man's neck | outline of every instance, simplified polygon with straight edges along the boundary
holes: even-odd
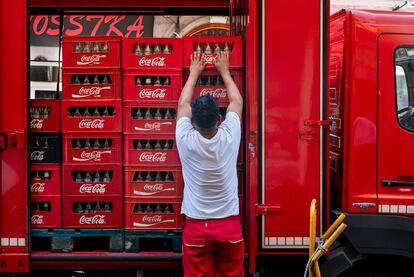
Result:
[[[207,131],[199,129],[198,130],[203,137],[207,139],[209,139],[213,138],[216,134],[218,130],[218,128],[216,127],[212,129]]]

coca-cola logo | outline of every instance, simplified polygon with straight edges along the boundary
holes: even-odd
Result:
[[[84,129],[82,128],[93,129],[100,129],[104,128],[105,119],[82,119],[79,123],[79,128]]]
[[[33,161],[42,161],[44,159],[44,155],[45,151],[33,151],[30,156],[30,160]]]
[[[91,194],[104,194],[106,190],[106,184],[83,184],[79,187],[79,192],[82,194],[86,194],[84,193]]]
[[[207,96],[207,95],[211,96],[215,98],[226,98],[227,96],[227,90],[224,88],[203,88],[200,93],[200,96]]]
[[[133,128],[137,131],[160,131],[162,125],[171,125],[174,123],[170,122],[151,122],[153,123],[146,122],[143,128],[134,126],[136,127]]]
[[[174,223],[175,221],[174,219],[170,219],[164,220],[163,219],[161,215],[156,215],[150,216],[146,215],[142,217],[141,222],[133,222],[133,226],[138,227],[149,227],[160,224],[167,223]]]
[[[165,61],[165,57],[158,57],[150,58],[142,57],[139,62],[139,66],[146,66],[151,67],[149,66],[160,67],[164,67],[166,66]]]
[[[101,225],[106,224],[105,215],[100,215],[90,216],[82,215],[79,220],[79,224],[85,225]]]
[[[134,195],[148,196],[157,194],[163,192],[169,191],[173,191],[175,190],[173,187],[169,188],[164,188],[164,185],[162,184],[157,183],[155,184],[145,184],[143,188],[143,191],[135,190],[133,192]]]
[[[139,98],[160,99],[164,99],[166,94],[166,89],[156,88],[158,89],[142,89],[139,93]]]
[[[30,123],[30,128],[33,129],[41,129],[43,126],[44,119],[32,119]]]
[[[31,192],[34,193],[43,193],[45,189],[45,183],[41,183],[37,182],[31,185]]]
[[[73,161],[83,162],[92,161],[101,161],[103,155],[108,154],[110,155],[112,152],[111,150],[108,150],[104,151],[92,151],[90,152],[86,151],[82,151],[82,152],[79,157],[74,156],[72,157]]]
[[[95,87],[86,88],[88,87],[81,87],[78,92],[78,94],[72,94],[72,97],[75,98],[86,98],[92,96],[97,97],[95,98],[101,97],[101,91],[104,90],[108,90],[112,88],[109,86],[102,87],[98,87],[94,86]]]
[[[217,55],[217,54],[206,54],[204,55],[205,63],[212,64],[215,62]]]
[[[148,152],[144,152],[140,154],[139,159],[140,162],[165,162],[167,158],[167,153],[163,152],[158,152],[154,153]]]
[[[88,55],[83,55],[80,60],[81,61],[77,61],[77,65],[81,65],[96,64],[100,64],[101,58],[106,58],[106,55],[101,55],[93,54],[95,55],[86,56]]]
[[[40,225],[44,224],[43,215],[33,215],[31,218],[31,223],[34,225]]]

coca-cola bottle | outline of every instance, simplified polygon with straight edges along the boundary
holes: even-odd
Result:
[[[100,114],[98,110],[98,107],[95,107],[93,114],[93,116],[96,116],[94,117],[99,116],[100,116]]]
[[[154,86],[161,86],[161,82],[159,76],[156,76],[156,79],[154,83]]]
[[[133,144],[134,149],[143,149],[143,146],[140,140],[135,140],[134,139]]]
[[[103,42],[102,50],[100,51],[104,52],[108,52],[109,51],[109,47],[108,42]]]
[[[161,205],[159,204],[157,204],[154,210],[154,212],[159,213],[163,212],[162,211]]]
[[[151,182],[155,180],[153,178],[151,172],[147,172],[146,178],[145,181]]]
[[[77,170],[75,177],[75,182],[83,182],[83,179],[80,172],[78,171]]]
[[[196,86],[202,86],[203,84],[202,78],[200,77],[197,79]]]
[[[94,212],[98,212],[102,211],[100,204],[100,202],[96,202],[95,209],[94,207]]]
[[[36,136],[35,141],[34,147],[36,148],[40,148],[39,137],[38,139]]]
[[[205,86],[211,86],[211,77],[209,76],[207,76],[207,80],[206,81]]]
[[[79,42],[75,42],[74,45],[74,50],[72,50],[76,53],[78,53],[82,52],[81,45],[81,43]]]
[[[91,182],[92,180],[92,178],[90,172],[88,172],[90,171],[86,172],[84,180],[84,182]]]
[[[83,209],[83,208],[80,202],[75,202],[74,205],[75,206],[74,213],[78,213],[79,214],[84,212]]]
[[[95,171],[97,172],[95,173],[93,178],[93,182],[100,182],[101,181],[101,177],[99,171]]]
[[[221,49],[218,42],[216,42],[214,50],[214,53],[218,53],[221,52]]]
[[[158,120],[162,119],[162,115],[160,111],[160,108],[157,108],[156,112],[154,116],[154,119]]]
[[[150,76],[147,76],[145,80],[145,84],[149,86],[150,85],[152,84],[152,80]]]
[[[104,144],[103,143],[103,148],[110,148],[110,144],[108,138],[106,138]]]
[[[76,117],[80,117],[81,115],[80,110],[79,112],[79,107],[76,107],[76,109],[74,115]]]
[[[145,115],[145,119],[152,119],[152,115],[150,111],[150,108],[147,108]]]
[[[155,177],[155,181],[162,181],[161,173],[159,172],[158,171]]]
[[[172,213],[173,212],[173,208],[171,204],[166,204],[164,211],[164,213]]]
[[[207,42],[206,46],[204,50],[204,53],[207,54],[212,54],[212,50],[208,42]]]
[[[134,213],[143,213],[144,211],[142,204],[138,203],[140,204],[135,204],[134,211]]]
[[[89,111],[89,107],[86,107],[85,111],[83,115],[83,116],[87,117],[91,116],[90,112]]]
[[[110,182],[111,181],[111,177],[109,171],[106,171],[103,178],[103,182]]]
[[[87,75],[85,75],[85,77],[83,81],[83,84],[87,85],[85,84],[90,84],[89,76]]]
[[[93,52],[100,52],[100,42],[95,42],[93,46]]]
[[[170,79],[167,75],[165,78],[165,80],[163,84],[165,86],[169,86],[170,84]]]
[[[164,119],[172,119],[173,117],[173,116],[170,111],[170,108],[167,108],[166,112],[164,116]]]
[[[84,145],[84,148],[87,149],[91,148],[91,144],[90,143],[89,138],[87,138]]]
[[[45,180],[49,180],[50,178],[50,171],[49,170],[45,170],[43,175],[43,179]]]
[[[202,52],[202,48],[199,42],[198,41],[195,52],[201,54]]]
[[[85,53],[91,52],[91,43],[90,42],[86,42],[84,46],[83,51]]]
[[[96,137],[93,147],[95,149],[99,149],[100,148],[100,144],[98,139]]]
[[[225,42],[224,50],[223,51],[227,53],[230,53],[231,51],[231,50],[227,42]]]
[[[170,149],[171,147],[169,139],[168,141],[167,139],[164,145],[163,149]]]
[[[41,209],[43,211],[47,211],[47,212],[51,211],[50,204],[49,202],[42,202]]]
[[[108,78],[108,75],[105,75],[103,80],[102,83],[103,84],[110,84],[110,78]]]
[[[78,75],[74,75],[73,78],[73,79],[72,83],[75,84],[80,84],[80,81]]]
[[[92,213],[93,212],[90,202],[87,202],[84,212],[87,213]]]
[[[82,147],[79,139],[77,139],[75,145],[74,149],[75,148],[76,149],[80,149]]]
[[[67,115],[68,117],[72,117],[73,115],[71,110],[70,107],[67,111]]]
[[[143,117],[141,111],[140,107],[139,109],[138,107],[137,110],[135,114],[134,119],[142,119]]]
[[[152,213],[152,211],[151,204],[147,204],[146,207],[145,212],[148,213]]]
[[[151,55],[152,53],[152,49],[150,45],[148,44],[147,44],[144,51],[144,55]]]
[[[41,180],[40,175],[39,177],[39,173],[36,169],[35,174],[35,175],[32,179],[33,181],[37,181]]]
[[[107,106],[106,106],[103,113],[103,116],[110,116],[110,114]]]
[[[222,85],[221,81],[220,76],[216,76],[216,80],[215,85],[217,86],[221,86]]]
[[[45,138],[43,147],[44,149],[48,149],[49,147],[48,139],[46,138]]]
[[[135,48],[134,49],[134,55],[141,55],[143,54],[142,51],[140,44],[136,44]]]
[[[136,173],[136,178],[134,178],[135,180],[133,181],[137,181],[140,182],[144,181],[144,179],[142,175],[142,172],[136,172],[135,175]]]
[[[110,203],[109,202],[105,202],[105,204],[103,210],[105,212],[111,212],[112,210],[110,206]]]
[[[159,140],[157,140],[155,145],[154,148],[155,150],[159,150],[162,149],[161,145]]]
[[[95,84],[100,84],[100,82],[98,76],[99,75],[95,75],[95,76],[92,83]]]
[[[141,78],[138,76],[136,76],[135,83],[136,86],[142,86]]]
[[[166,174],[164,180],[165,181],[174,181],[172,179],[171,172],[166,172]]]
[[[160,44],[156,44],[154,48],[153,54],[160,54],[161,53],[161,49],[159,45]]]
[[[45,119],[49,118],[50,111],[50,107],[44,107],[43,114],[43,118],[47,118]]]
[[[39,211],[40,209],[40,203],[37,201],[33,202],[32,203],[32,207],[34,211]]]
[[[169,44],[166,44],[163,50],[163,53],[166,54],[171,54],[171,48]]]

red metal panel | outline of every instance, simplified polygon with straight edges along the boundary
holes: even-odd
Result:
[[[264,205],[280,206],[280,212],[272,213],[263,216],[262,247],[270,249],[307,248],[309,235],[309,208],[312,198],[321,199],[320,193],[321,187],[321,170],[320,165],[321,153],[320,136],[321,126],[305,126],[304,120],[320,120],[321,86],[321,1],[264,1],[264,59],[263,116],[264,120],[263,131],[264,172],[263,201]],[[290,10],[295,13],[286,13]]]
[[[378,192],[378,209],[380,213],[388,213],[401,214],[413,216],[414,212],[414,190],[412,185],[414,182],[414,167],[412,161],[414,137],[414,132],[408,129],[412,127],[412,116],[405,121],[401,120],[405,115],[400,113],[397,119],[396,86],[396,76],[395,57],[398,53],[396,48],[403,47],[414,47],[414,35],[388,35],[381,35],[378,42],[378,115],[378,176],[377,180]],[[414,82],[409,78],[413,76],[412,67],[407,60],[405,63],[401,62],[401,67],[405,71],[408,82]],[[408,84],[408,93],[407,102],[412,100],[412,88]],[[400,182],[401,185],[387,185],[386,179],[389,182]],[[410,111],[405,113],[409,115]]]
[[[28,188],[27,163],[27,148],[25,140],[27,129],[27,65],[28,61],[27,50],[26,14],[27,10],[26,1],[18,0],[13,2],[5,1],[0,1],[0,112],[0,132],[10,134],[9,148],[0,153],[0,186],[1,193],[0,208],[1,212],[0,221],[0,237],[1,241],[0,248],[0,263],[4,257],[7,266],[0,266],[0,272],[19,272],[28,270],[27,256],[28,248],[28,225],[27,192]],[[7,254],[17,254],[12,256]]]

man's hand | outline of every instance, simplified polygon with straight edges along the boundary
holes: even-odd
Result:
[[[221,76],[225,76],[225,75],[230,73],[229,70],[230,63],[229,60],[229,54],[230,53],[221,51],[222,52],[219,52],[215,60],[215,66],[217,70],[220,74]]]
[[[205,63],[204,54],[194,52],[194,54],[191,54],[190,57],[191,61],[190,70],[191,74],[195,74],[197,77],[203,72],[205,67]]]

